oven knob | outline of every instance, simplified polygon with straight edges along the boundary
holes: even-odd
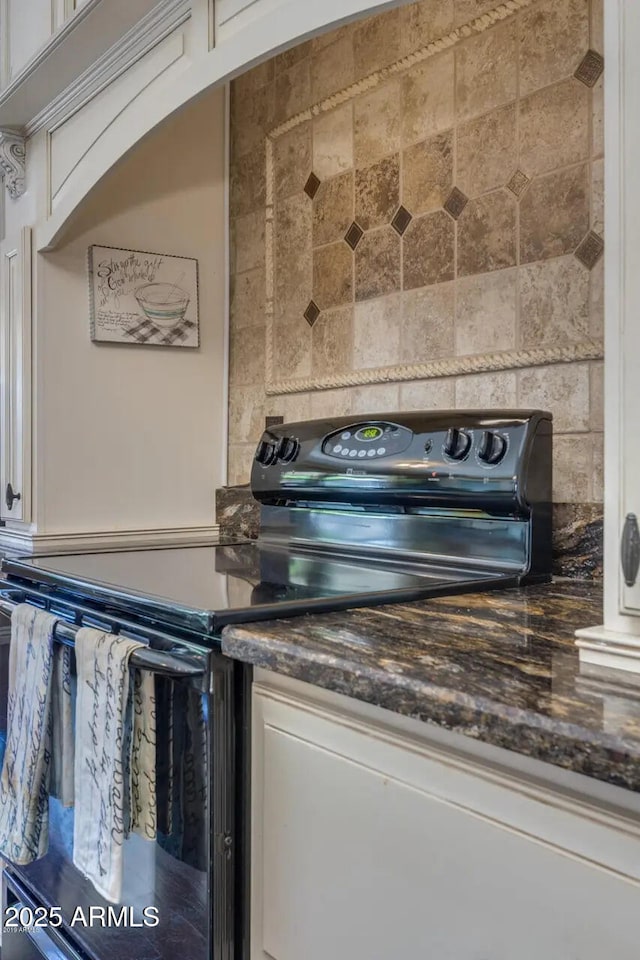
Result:
[[[472,440],[470,435],[464,431],[456,428],[452,428],[448,431],[444,446],[444,451],[445,455],[454,460],[462,460],[468,455]]]
[[[497,464],[502,460],[506,452],[507,443],[504,437],[490,431],[485,431],[482,438],[478,452],[478,456],[480,460],[488,464]]]
[[[283,437],[279,442],[277,448],[277,458],[284,462],[289,462],[295,459],[299,449],[299,445],[298,441],[292,438]]]
[[[276,448],[274,444],[263,440],[258,446],[255,457],[256,461],[264,465],[271,465],[276,459]]]

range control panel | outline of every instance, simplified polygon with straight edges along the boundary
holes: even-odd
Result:
[[[381,422],[364,422],[347,429],[335,431],[323,440],[322,449],[325,454],[343,460],[372,460],[399,454],[409,447],[413,438],[413,432],[395,423]]]
[[[364,421],[335,431],[322,439],[320,448],[324,454],[342,462],[375,460],[397,456],[410,448],[415,435],[409,428],[398,424],[382,421]],[[502,462],[508,452],[510,441],[509,430],[505,428],[477,430],[459,427],[451,427],[445,431],[440,430],[423,436],[422,460],[426,462],[461,463],[474,458],[479,465],[489,468]],[[295,462],[300,451],[300,440],[294,436],[285,436],[277,438],[262,438],[256,451],[255,460],[263,466]]]
[[[430,503],[465,505],[474,510],[477,504],[502,501],[504,511],[522,500],[527,483],[541,478],[550,490],[551,466],[551,415],[540,411],[518,411],[427,411],[375,415],[354,419],[346,417],[278,425],[266,429],[257,447],[251,480],[252,492],[261,503],[313,499],[360,503],[392,503],[402,506],[422,505],[427,499]]]

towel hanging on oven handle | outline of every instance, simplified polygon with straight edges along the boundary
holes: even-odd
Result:
[[[206,671],[203,661],[195,655],[187,654],[179,654],[147,647],[135,651],[130,658],[131,666],[178,679],[188,679],[202,676]],[[55,641],[74,647],[76,634],[80,627],[60,619],[55,626],[53,634]],[[5,592],[0,591],[0,611],[10,617],[18,603],[8,598]],[[17,588],[17,592],[21,593],[21,588]]]

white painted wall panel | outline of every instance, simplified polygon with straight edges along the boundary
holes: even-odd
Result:
[[[308,19],[310,29],[314,29],[317,21],[326,25],[338,21],[342,22],[361,15],[366,11],[372,13],[379,12],[382,7],[396,5],[400,0],[369,0],[344,0],[338,5],[328,2],[316,5],[305,0],[248,0],[218,0],[215,6],[217,35],[218,42],[222,43],[229,37],[261,20],[266,39],[273,33],[281,33],[283,24],[293,24],[294,20],[291,16],[291,8],[296,6],[295,20]],[[306,31],[297,31],[290,34],[290,39],[304,36]],[[283,21],[278,23],[277,13],[282,7],[285,11]]]
[[[217,6],[217,19],[220,26],[224,25],[237,16],[249,7],[262,1],[260,0],[218,0]]]
[[[184,41],[181,33],[177,33],[163,42],[63,124],[50,133],[50,207],[54,209],[67,180],[73,176],[78,166],[91,149],[100,149],[99,141],[102,136],[130,104],[173,64],[182,57],[184,50]]]

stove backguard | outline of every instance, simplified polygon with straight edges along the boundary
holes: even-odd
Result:
[[[552,415],[539,410],[503,411],[442,411],[395,413],[324,419],[268,427],[258,445],[250,479],[253,496],[261,503],[261,541],[282,546],[367,556],[371,560],[421,565],[433,563],[513,573],[528,581],[550,579],[551,569]]]

